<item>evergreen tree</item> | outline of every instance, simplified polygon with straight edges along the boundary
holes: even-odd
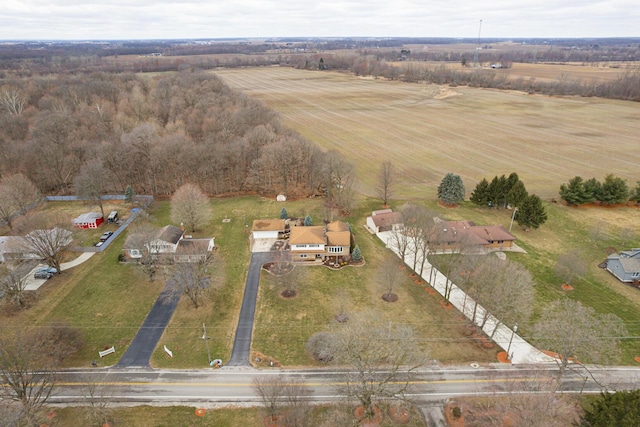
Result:
[[[307,214],[304,219],[304,226],[313,226],[312,219],[309,214]]]
[[[352,259],[357,262],[358,260],[359,262],[362,258],[361,252],[358,245],[356,245],[352,253]]]
[[[532,194],[524,200],[522,204],[515,213],[515,219],[519,225],[525,228],[530,228],[537,229],[541,225],[546,222],[547,218],[546,210],[545,209],[540,198],[536,195]]]
[[[591,427],[607,427],[611,426],[622,427],[634,427],[639,425],[640,419],[640,390],[626,391],[622,390],[615,393],[602,393],[599,397],[584,408],[584,413],[581,419],[580,426]]]
[[[583,179],[579,176],[575,176],[566,184],[562,184],[560,187],[560,195],[561,199],[565,201],[569,205],[581,205],[593,201],[592,196],[586,191]]]
[[[512,172],[506,180],[506,187],[505,189],[507,194],[520,180],[519,177],[516,172]]]
[[[498,207],[502,200],[504,193],[504,188],[508,179],[503,175],[500,179],[496,174],[491,181],[487,190],[487,203],[489,206]]]
[[[588,197],[588,201],[584,203],[589,203],[597,200],[600,201],[602,200],[602,185],[596,178],[592,178],[584,181],[584,190]]]
[[[518,180],[510,189],[506,196],[507,203],[514,207],[521,206],[524,201],[528,197],[528,193],[525,187],[523,182]]]
[[[131,204],[135,195],[135,192],[131,186],[132,185],[127,185],[127,186],[124,193],[125,199],[125,203],[127,203]]]
[[[629,197],[629,189],[626,181],[621,178],[615,177],[612,173],[606,176],[601,188],[600,196],[599,200],[605,204],[609,204],[626,203]]]
[[[488,192],[489,184],[486,178],[483,178],[476,186],[469,199],[474,203],[481,206],[485,206],[488,201]]]
[[[447,173],[438,188],[438,198],[448,205],[450,205],[464,200],[465,191],[463,182],[460,176],[452,173]]]
[[[638,181],[635,188],[631,191],[630,196],[630,200],[635,202],[638,203],[640,202],[640,181]]]
[[[282,207],[280,214],[280,219],[287,219],[289,218],[288,213],[285,207]]]
[[[506,196],[508,189],[508,180],[504,174],[498,178],[498,183],[495,196],[494,203],[496,206],[500,206],[506,209]]]

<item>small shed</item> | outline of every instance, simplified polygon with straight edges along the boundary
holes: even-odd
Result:
[[[104,218],[102,214],[97,212],[89,212],[81,215],[77,217],[72,220],[73,225],[79,228],[86,229],[93,229],[97,228],[104,222]]]

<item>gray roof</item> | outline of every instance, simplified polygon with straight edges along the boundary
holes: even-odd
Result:
[[[183,235],[183,231],[179,228],[171,225],[167,225],[161,229],[157,236],[158,239],[167,242],[174,244],[178,243]]]
[[[209,246],[211,239],[182,239],[178,245],[175,253],[178,255],[197,255],[204,254],[208,253]]]

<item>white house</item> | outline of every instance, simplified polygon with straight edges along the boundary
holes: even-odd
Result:
[[[155,257],[171,259],[176,262],[194,262],[205,259],[215,247],[214,238],[202,238],[194,239],[189,237],[185,237],[182,229],[174,226],[168,225],[159,230],[155,236],[149,241],[145,241],[145,237],[134,234],[128,235],[123,246],[123,252],[126,258],[132,260],[137,260],[143,258],[143,252],[148,251]]]

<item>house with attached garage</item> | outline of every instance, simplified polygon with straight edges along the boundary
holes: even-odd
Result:
[[[403,225],[402,213],[392,211],[392,209],[383,209],[379,210],[373,211],[371,216],[367,217],[366,222],[367,227],[375,234],[383,232],[402,229]]]
[[[430,237],[429,242],[429,248],[434,250],[447,252],[452,251],[462,251],[465,253],[485,253],[497,250],[508,250],[515,246],[515,237],[510,233],[501,225],[477,225],[472,221],[465,220],[461,221],[443,221],[441,220],[436,222],[434,231]]]
[[[291,260],[299,262],[312,262],[316,261],[321,262],[335,257],[335,261],[348,260],[351,255],[351,248],[353,241],[352,234],[347,223],[340,221],[335,221],[324,226],[294,226],[290,228],[289,246],[290,248]]]
[[[619,280],[626,283],[632,283],[640,280],[640,248],[635,248],[633,249],[609,255],[606,260],[606,269]]]
[[[195,239],[185,235],[182,229],[171,225],[167,225],[151,235],[145,235],[138,233],[128,235],[123,245],[123,254],[126,260],[135,261],[142,259],[145,254],[149,254],[153,257],[165,262],[195,262],[205,260],[211,253],[214,249],[214,238],[199,238]]]

